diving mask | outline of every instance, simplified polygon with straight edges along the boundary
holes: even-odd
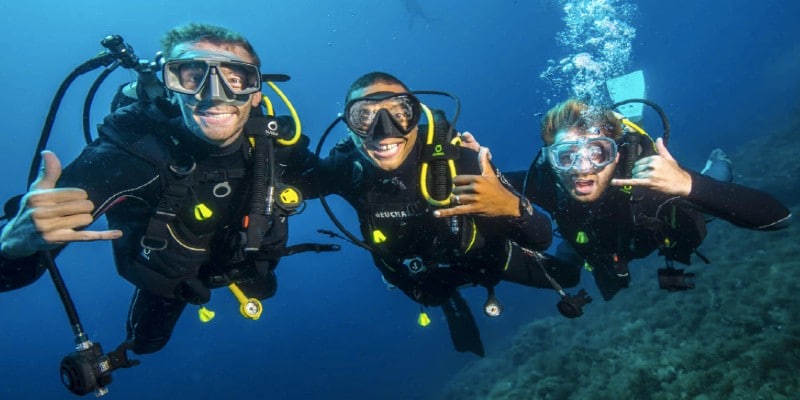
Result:
[[[167,89],[182,94],[187,95],[199,100],[208,89],[210,99],[241,104],[246,103],[249,99],[249,95],[261,90],[261,74],[258,66],[238,60],[231,59],[212,54],[204,54],[204,56],[173,60],[166,62],[163,68],[163,80]]]
[[[573,141],[566,141],[553,144],[547,147],[548,160],[556,171],[566,172],[572,169],[575,169],[580,172],[588,172],[592,169],[596,171],[601,169],[615,161],[617,153],[617,145],[613,139],[606,137],[596,137],[594,138],[583,138]]]
[[[350,100],[346,105],[344,116],[345,122],[352,132],[363,138],[376,137],[376,131],[382,129],[385,136],[391,136],[386,134],[389,130],[397,130],[402,136],[410,133],[419,122],[422,109],[419,100],[413,95],[409,93],[378,92],[363,97]]]

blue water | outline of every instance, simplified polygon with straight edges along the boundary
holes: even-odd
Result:
[[[525,169],[539,145],[537,113],[547,111],[550,90],[539,76],[549,59],[564,58],[571,50],[556,44],[555,36],[564,26],[562,9],[556,0],[420,2],[429,20],[409,14],[403,1],[272,1],[240,3],[202,0],[174,7],[173,2],[32,1],[0,4],[0,43],[6,54],[0,67],[4,121],[0,167],[8,172],[0,185],[0,199],[22,192],[33,152],[54,91],[72,69],[101,50],[99,41],[108,34],[121,34],[143,58],[152,58],[164,30],[191,20],[219,24],[238,30],[251,39],[263,60],[265,72],[291,73],[293,80],[282,85],[300,113],[305,131],[315,145],[322,131],[343,107],[344,91],[355,78],[368,71],[383,70],[398,76],[414,89],[439,89],[456,93],[464,104],[458,128],[472,131],[493,150],[495,162],[504,170]],[[213,322],[201,324],[193,307],[187,308],[169,345],[159,353],[142,357],[142,365],[115,373],[108,399],[337,399],[434,399],[447,379],[477,357],[453,352],[441,313],[432,311],[432,325],[422,329],[415,324],[418,307],[399,292],[387,292],[365,251],[345,245],[342,252],[332,255],[303,254],[284,259],[279,268],[279,294],[265,303],[265,315],[256,322],[239,317],[233,297],[225,290],[216,291],[209,307],[218,313]],[[684,166],[698,170],[713,147],[733,148],[748,139],[769,131],[800,106],[795,95],[800,87],[800,30],[796,23],[800,5],[794,0],[704,2],[680,0],[668,2],[642,2],[630,23],[637,29],[629,68],[646,71],[649,98],[664,107],[672,123],[671,151]],[[0,399],[73,399],[58,380],[60,358],[73,350],[71,329],[47,276],[25,289],[0,295],[3,322],[0,331]],[[115,274],[107,243],[72,245],[58,261],[89,336],[110,351],[124,338],[124,322],[133,287]],[[507,309],[500,319],[477,318],[488,353],[501,351],[522,324],[555,313],[555,293],[501,284],[497,292]],[[80,116],[85,94],[95,75],[78,79],[66,96],[49,145],[65,162],[76,156],[83,144]],[[293,218],[291,243],[326,240],[314,230],[334,228],[314,200],[303,215]],[[96,124],[106,112],[115,87],[133,76],[117,71],[99,92],[91,115]],[[465,293],[478,316],[484,293],[474,288]],[[353,215],[339,202],[333,202],[347,224],[355,230]],[[422,99],[447,108],[446,101]],[[646,126],[658,135],[657,123]]]

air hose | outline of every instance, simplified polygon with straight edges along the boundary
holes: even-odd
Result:
[[[105,356],[99,343],[93,343],[83,329],[76,308],[50,251],[44,251],[45,263],[64,308],[73,331],[77,350],[63,358],[61,365],[61,381],[73,393],[81,395],[94,391],[98,397],[107,393],[107,387],[111,382],[111,372],[118,368],[134,366],[136,362],[127,359],[125,352],[127,348],[123,346]],[[53,98],[32,160],[28,178],[28,188],[36,180],[42,159],[40,154],[47,146],[57,114],[65,93],[77,77],[101,67],[107,67],[91,88],[83,107],[89,107],[99,86],[111,72],[121,65],[126,68],[134,68],[139,62],[131,46],[125,43],[120,35],[111,35],[100,41],[106,50],[75,68],[62,82]],[[90,141],[90,136],[86,133],[86,140]],[[88,114],[84,111],[84,118],[88,118]],[[85,129],[88,124],[84,123]]]
[[[611,108],[615,109],[623,105],[631,103],[641,103],[647,105],[655,110],[658,114],[662,122],[663,132],[662,138],[665,146],[668,145],[670,136],[670,126],[669,121],[665,113],[661,107],[655,103],[649,100],[645,99],[629,99],[612,104]]]

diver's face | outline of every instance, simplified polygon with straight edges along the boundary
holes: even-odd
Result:
[[[241,136],[252,107],[258,106],[261,96],[260,92],[250,94],[248,101],[241,105],[220,100],[212,100],[208,90],[204,90],[196,95],[176,94],[185,125],[196,136],[206,142],[222,147],[232,144]],[[200,51],[217,53],[233,59],[249,63],[255,62],[251,54],[241,47],[228,44],[217,45],[205,42],[179,44],[174,48],[171,59],[181,58],[182,55],[195,51]]]
[[[418,134],[418,128],[416,125],[409,133],[401,137],[363,138],[351,132],[350,137],[362,154],[366,157],[377,167],[385,171],[392,171],[400,167],[410,154],[415,144]],[[406,89],[401,85],[378,82],[368,86],[351,94],[351,98],[358,98],[379,92],[406,93]]]
[[[600,168],[595,168],[588,159],[582,158],[577,161],[575,167],[565,171],[554,169],[559,180],[562,185],[576,202],[577,201],[586,203],[593,202],[599,199],[609,186],[619,159],[619,154],[615,155],[613,162]],[[560,131],[555,135],[554,145],[565,142],[576,141],[580,139],[590,139],[603,137],[603,134],[588,134],[584,132],[580,132],[574,129]]]

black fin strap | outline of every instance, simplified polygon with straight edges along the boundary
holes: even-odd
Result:
[[[341,246],[337,244],[304,243],[288,246],[287,246],[285,250],[284,255],[291,255],[300,253],[304,252],[313,251],[316,253],[325,252],[333,252],[341,250]]]
[[[708,258],[697,250],[698,249],[694,249],[693,252],[707,264],[709,264],[711,263],[709,259],[710,258]]]
[[[133,342],[127,340],[121,344],[113,351],[107,354],[113,370],[121,368],[128,368],[139,365],[141,361],[133,359],[129,359],[127,355],[127,351],[132,349],[133,345]]]
[[[297,245],[288,246],[282,249],[272,249],[268,250],[262,249],[259,251],[259,255],[274,259],[299,253],[313,251],[317,253],[324,252],[331,252],[338,251],[342,248],[337,244],[302,243]]]

